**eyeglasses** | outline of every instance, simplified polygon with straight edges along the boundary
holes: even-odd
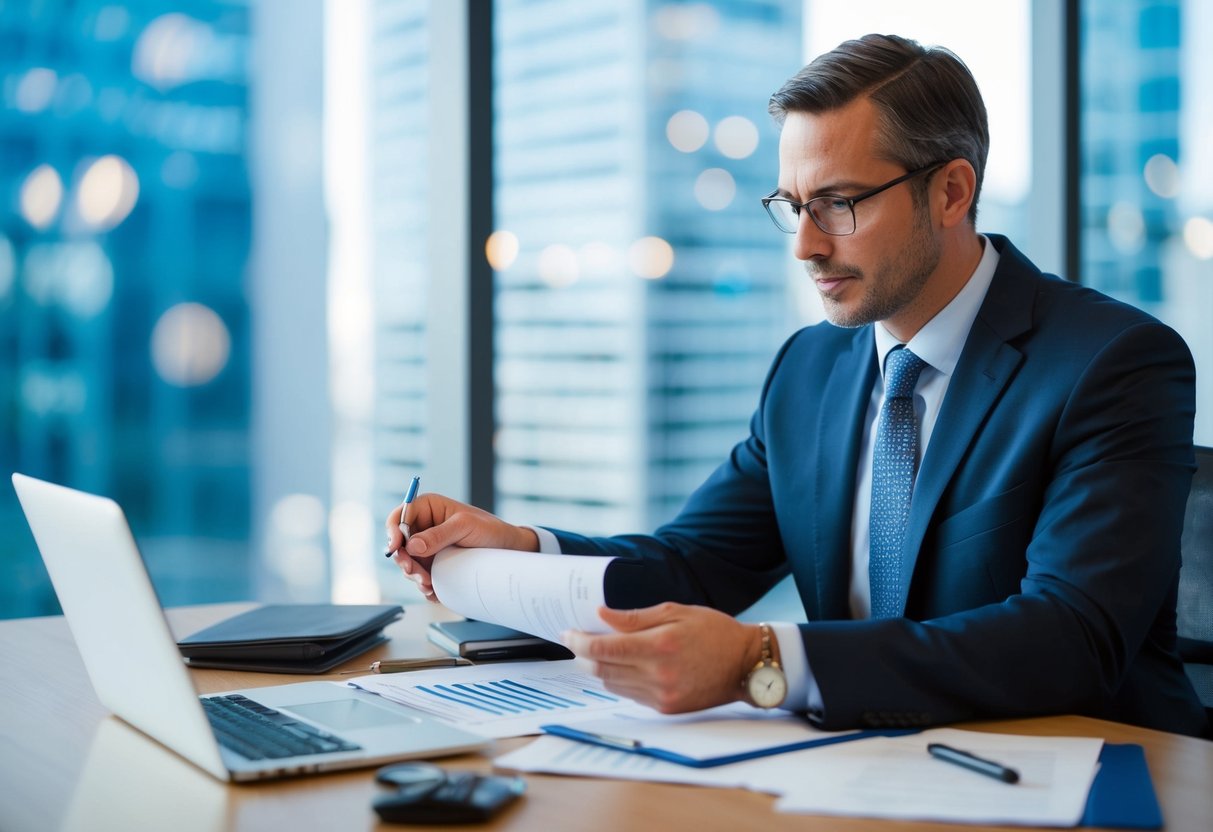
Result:
[[[819,229],[830,235],[845,236],[853,234],[856,230],[855,205],[916,176],[935,171],[948,162],[940,161],[909,172],[881,185],[853,197],[846,197],[839,195],[825,195],[813,198],[802,204],[777,195],[778,189],[762,199],[762,203],[778,230],[792,234],[798,232],[801,210],[805,208]]]

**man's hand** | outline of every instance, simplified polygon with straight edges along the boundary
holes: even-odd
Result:
[[[400,526],[400,506],[393,510],[386,519],[387,541],[386,552],[392,555],[408,579],[414,581],[428,600],[438,602],[431,581],[430,568],[434,555],[448,546],[501,548],[528,551],[539,551],[539,541],[532,530],[506,523],[490,513],[437,494],[427,493],[419,496],[413,501],[410,512],[410,536],[406,546]]]
[[[609,690],[669,714],[694,711],[743,699],[741,682],[761,658],[761,632],[757,626],[746,625],[725,614],[706,607],[664,603],[657,606],[634,610],[599,609],[600,618],[617,632],[608,634],[566,633],[563,642],[579,657],[593,661],[593,671]]]

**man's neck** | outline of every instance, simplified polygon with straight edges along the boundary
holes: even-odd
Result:
[[[965,223],[963,227],[943,236],[940,260],[918,299],[906,311],[907,315],[882,322],[887,330],[902,343],[910,341],[916,333],[953,300],[970,279],[981,260],[984,249],[983,239],[971,224]]]

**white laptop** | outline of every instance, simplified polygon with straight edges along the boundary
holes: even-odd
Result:
[[[484,749],[488,740],[369,693],[328,681],[289,684],[198,696],[169,627],[123,512],[114,501],[15,473],[13,483],[98,698],[114,714],[221,780],[245,781],[375,765],[394,760],[438,756]]]

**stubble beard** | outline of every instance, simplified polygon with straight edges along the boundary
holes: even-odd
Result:
[[[860,268],[828,262],[805,262],[804,267],[809,277],[813,279],[834,274],[860,278],[864,293],[857,303],[845,304],[822,294],[825,315],[829,322],[839,327],[856,328],[878,321],[888,320],[914,303],[921,295],[930,277],[937,267],[941,256],[939,243],[932,233],[923,212],[916,212],[917,219],[907,246],[899,252],[882,260],[868,276]]]

